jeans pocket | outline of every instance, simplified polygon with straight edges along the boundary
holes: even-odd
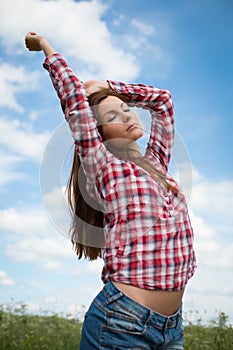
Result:
[[[107,324],[101,325],[100,348],[102,350],[116,350],[123,349],[127,350],[134,349],[138,349],[144,350],[148,348],[144,343],[143,336],[146,331],[146,327],[143,322],[142,322],[135,317],[124,312],[121,312],[117,311],[112,311],[108,312],[107,317]]]
[[[118,306],[117,311],[109,311],[107,314],[107,321],[106,328],[112,331],[113,332],[117,332],[131,334],[137,334],[139,335],[144,333],[146,328],[145,324],[143,322],[128,311],[123,309],[119,309],[119,307]]]

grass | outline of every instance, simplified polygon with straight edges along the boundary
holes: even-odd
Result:
[[[66,317],[56,314],[49,315],[45,312],[41,315],[32,315],[27,312],[27,306],[22,304],[18,307],[10,307],[6,308],[0,305],[0,350],[77,350],[80,342],[82,322],[78,320]],[[228,318],[225,313],[220,312],[216,318],[212,320],[205,326],[200,317],[197,317],[195,322],[185,321],[185,350],[233,350],[233,330],[232,326],[228,324]]]
[[[228,319],[227,315],[223,312],[219,312],[217,318],[209,321],[207,325],[203,325],[201,318],[197,318],[195,324],[190,322],[186,322],[185,331],[185,350],[233,350],[233,330],[232,326],[228,324]]]
[[[45,315],[41,316],[28,314],[26,305],[22,304],[19,308],[11,309],[9,308],[5,310],[2,306],[0,309],[0,350],[73,350],[73,349],[77,350],[79,345],[81,334],[81,328],[82,324],[78,320],[65,318],[55,314],[48,316]]]

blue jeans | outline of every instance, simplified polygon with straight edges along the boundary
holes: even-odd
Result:
[[[108,282],[93,301],[85,316],[82,332],[80,350],[123,350],[136,349],[153,350],[157,349],[170,350],[183,350],[183,329],[182,308],[179,309],[176,314],[168,317],[155,312],[145,307],[126,296],[122,292],[118,290],[112,282]]]

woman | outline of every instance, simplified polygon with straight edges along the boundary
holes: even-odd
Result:
[[[103,82],[94,80],[83,83],[77,78],[62,57],[57,53],[43,36],[30,31],[25,38],[26,47],[31,51],[43,51],[46,57],[44,66],[48,71],[60,99],[61,105],[75,141],[75,155],[68,187],[69,202],[73,214],[72,239],[79,258],[83,256],[93,259],[101,256],[104,261],[102,277],[105,286],[92,303],[85,317],[80,348],[81,350],[108,349],[183,349],[182,300],[186,284],[195,271],[195,254],[193,248],[193,233],[185,200],[179,185],[167,174],[173,142],[174,130],[174,116],[172,100],[168,91],[140,84],[129,84],[111,81]],[[137,117],[131,110],[131,106],[149,109],[152,119],[150,137],[144,157],[140,152],[136,142],[143,134],[143,129]]]

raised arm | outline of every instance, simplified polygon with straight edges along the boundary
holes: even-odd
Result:
[[[98,132],[97,127],[97,122],[89,105],[85,87],[65,61],[53,48],[45,38],[33,32],[31,32],[26,35],[25,41],[26,47],[31,51],[43,51],[46,57],[43,67],[49,72],[53,85],[59,97],[64,114],[72,133],[72,135],[75,141],[75,147],[82,163],[88,179],[91,183],[96,183],[96,177],[103,168],[108,163],[108,158],[112,156],[106,149],[102,142],[101,137]],[[92,84],[87,84],[86,88],[88,89]]]
[[[45,37],[37,34],[33,32],[29,32],[25,38],[25,44],[29,51],[43,51],[46,57],[45,61],[43,65],[45,69],[47,69],[49,73],[54,87],[57,93],[61,103],[62,109],[68,122],[70,122],[70,114],[75,110],[89,109],[86,94],[84,87],[82,83],[73,72],[72,70],[65,61],[55,50]]]
[[[172,100],[170,92],[168,90],[156,88],[155,87],[142,84],[128,84],[121,82],[117,82],[109,80],[108,82],[111,88],[125,96],[128,100],[130,105],[142,108],[149,110],[152,117],[150,136],[145,156],[159,163],[163,172],[167,172],[171,154],[174,138],[174,112]]]

